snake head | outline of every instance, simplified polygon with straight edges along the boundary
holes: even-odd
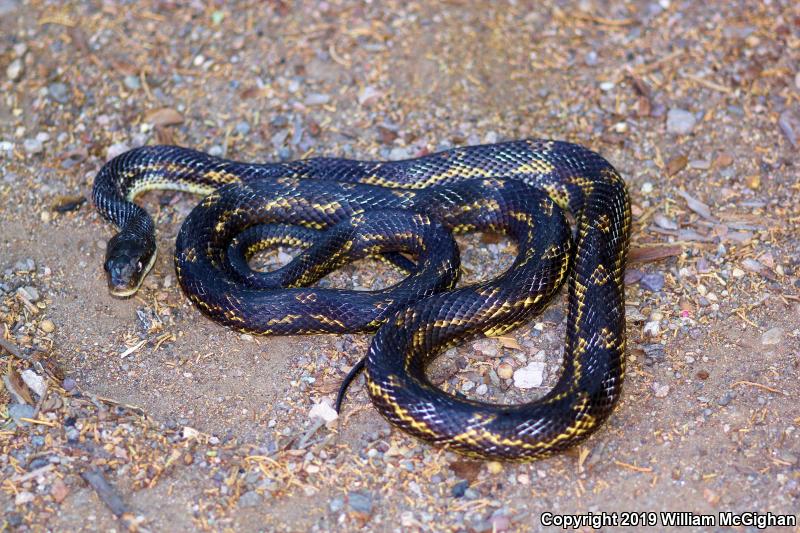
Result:
[[[116,235],[108,242],[104,266],[107,276],[108,287],[112,295],[119,297],[127,297],[133,295],[139,288],[144,278],[154,263],[156,255],[156,248],[142,243],[141,240],[131,238],[121,233]]]

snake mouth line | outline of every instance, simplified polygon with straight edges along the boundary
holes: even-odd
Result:
[[[154,265],[157,257],[157,247],[150,259],[141,272],[136,283],[132,287],[118,288],[112,285],[110,278],[107,279],[107,283],[110,294],[114,297],[120,299],[128,299],[135,295],[141,287],[144,280]]]

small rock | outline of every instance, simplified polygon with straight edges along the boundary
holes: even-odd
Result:
[[[531,362],[525,367],[518,369],[513,373],[514,385],[519,388],[527,389],[541,386],[544,378],[545,363],[541,362]]]
[[[344,506],[344,499],[340,497],[336,497],[329,501],[329,508],[331,512],[336,513],[342,510]]]
[[[394,147],[389,154],[388,159],[392,161],[397,161],[407,159],[411,156],[410,150],[408,148],[400,147]]]
[[[48,85],[48,93],[49,97],[57,102],[64,104],[68,102],[69,98],[69,89],[66,84],[60,82],[56,82]]]
[[[655,214],[653,219],[656,225],[662,229],[673,230],[678,230],[678,224],[673,220],[668,218],[664,215],[660,213]]]
[[[497,367],[497,372],[498,376],[502,379],[510,379],[513,375],[514,371],[512,365],[506,363],[502,363]]]
[[[334,408],[330,404],[325,401],[313,405],[309,413],[309,418],[317,418],[322,420],[326,423],[336,420],[338,418],[338,414]]]
[[[64,482],[60,478],[56,478],[51,487],[50,493],[56,503],[60,504],[66,497],[69,493],[69,489]]]
[[[475,392],[478,395],[485,395],[488,391],[488,387],[486,384],[482,383],[476,387]]]
[[[779,327],[775,327],[768,330],[762,334],[761,339],[761,343],[766,346],[779,344],[782,340],[784,333],[784,329]]]
[[[665,384],[660,384],[655,381],[652,385],[655,397],[659,398],[663,398],[667,396],[670,390],[669,385]]]
[[[254,491],[248,491],[240,496],[238,503],[240,507],[256,507],[261,503],[263,499],[261,495]]]
[[[141,87],[141,83],[139,77],[132,75],[126,75],[123,81],[124,85],[130,90],[137,90]]]
[[[498,353],[498,349],[496,341],[492,339],[482,339],[473,343],[473,347],[479,352],[487,356],[496,356]]]
[[[778,122],[779,127],[794,148],[800,147],[800,115],[787,108],[779,117]]]
[[[656,337],[660,335],[660,321],[650,321],[646,322],[643,328],[643,333],[645,336]]]
[[[359,93],[358,97],[358,101],[360,105],[367,105],[373,102],[379,98],[384,94],[372,86],[365,86]]]
[[[76,381],[72,378],[68,377],[64,379],[62,383],[62,387],[65,391],[69,392],[75,389],[76,385],[77,385]]]
[[[35,393],[40,397],[43,396],[46,390],[47,386],[46,380],[31,369],[27,369],[21,372],[21,376],[26,385]]]
[[[330,102],[331,98],[328,94],[317,93],[313,93],[306,96],[303,103],[307,106],[311,106],[324,105]]]
[[[493,516],[491,520],[491,529],[493,533],[499,533],[503,532],[508,531],[511,525],[510,519],[504,514],[498,514],[500,515]]]
[[[235,130],[237,134],[243,135],[243,136],[248,134],[249,133],[251,129],[250,124],[246,121],[241,121],[235,126]]]
[[[55,331],[55,325],[52,320],[46,319],[41,322],[39,328],[46,333],[51,333]]]
[[[24,286],[26,287],[21,287],[17,289],[17,294],[26,299],[30,302],[34,303],[38,301],[40,297],[39,293],[34,287],[28,286]]]
[[[715,160],[715,165],[722,168],[727,168],[733,163],[734,159],[730,153],[726,152],[721,152]]]
[[[28,491],[21,491],[16,494],[14,502],[15,506],[20,506],[34,501],[35,495]]]
[[[734,395],[729,391],[728,391],[718,400],[718,404],[721,406],[726,406],[731,402],[734,397]]]
[[[584,61],[587,66],[596,66],[598,63],[598,56],[596,52],[597,51],[591,50],[585,55],[584,60]]]
[[[667,132],[675,134],[688,134],[692,132],[696,124],[696,119],[692,113],[683,109],[677,108],[671,108],[667,114]]]
[[[8,65],[6,69],[6,75],[9,80],[13,82],[19,81],[22,75],[24,69],[24,65],[21,58],[17,58]]]
[[[28,425],[28,423],[21,420],[23,418],[32,418],[36,409],[32,406],[27,404],[21,404],[15,403],[8,407],[9,416],[13,419],[17,426],[21,426]]]
[[[692,160],[689,162],[689,166],[694,169],[701,170],[708,170],[711,166],[711,161],[706,159],[701,159],[697,160]]]
[[[106,155],[106,162],[126,152],[130,149],[128,145],[123,142],[115,143],[111,145],[107,148]]]
[[[455,498],[460,498],[464,496],[465,492],[469,486],[469,481],[463,480],[457,483],[452,487],[451,491],[451,495]]]
[[[36,138],[28,138],[23,141],[23,147],[26,153],[31,154],[37,154],[42,152],[44,148],[43,142]]]
[[[348,503],[351,508],[356,511],[367,515],[371,513],[372,509],[372,502],[371,497],[368,493],[353,491],[348,494]]]
[[[665,282],[663,274],[657,273],[644,274],[639,281],[640,286],[646,290],[653,292],[658,292],[663,289]]]
[[[14,271],[20,273],[26,273],[35,271],[36,267],[34,260],[30,258],[25,259],[17,261],[14,266]]]
[[[218,145],[214,145],[210,147],[208,152],[210,156],[216,157],[220,157],[223,155],[224,151],[222,146]]]

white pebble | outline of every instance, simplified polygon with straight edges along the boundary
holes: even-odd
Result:
[[[526,366],[515,371],[513,376],[514,380],[514,385],[519,388],[526,389],[538,387],[543,383],[544,377],[545,363],[541,362],[531,362]]]
[[[29,368],[21,372],[21,376],[26,385],[40,397],[43,396],[46,390],[47,386],[45,379]]]
[[[334,408],[325,399],[319,403],[314,404],[309,413],[309,417],[313,419],[315,418],[323,420],[326,424],[338,418],[338,414]]]

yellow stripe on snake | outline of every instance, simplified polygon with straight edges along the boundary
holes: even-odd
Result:
[[[178,235],[175,264],[182,289],[206,316],[238,330],[271,335],[376,331],[365,359],[367,390],[377,410],[394,425],[422,439],[471,456],[507,460],[529,460],[550,455],[585,439],[609,416],[620,396],[625,366],[624,269],[629,238],[630,204],[623,179],[605,159],[581,146],[559,141],[524,140],[454,149],[404,161],[383,162],[319,158],[280,163],[251,164],[219,159],[194,150],[165,146],[141,147],[107,162],[96,177],[93,194],[98,211],[121,229],[108,243],[105,265],[111,292],[122,297],[135,293],[156,257],[155,230],[151,217],[132,200],[142,190],[165,188],[209,195],[188,215]],[[448,348],[483,335],[498,335],[524,324],[540,311],[568,278],[568,314],[565,354],[560,376],[554,388],[541,399],[517,406],[483,403],[445,392],[432,384],[424,372],[429,362]],[[517,243],[518,255],[504,274],[487,281],[456,288],[460,259],[452,234],[474,231],[504,232]],[[409,274],[398,285],[375,291],[350,291],[309,286],[331,271],[352,260],[367,256],[383,258]],[[254,272],[247,260],[258,251],[281,243],[303,249],[289,265],[272,272]],[[565,211],[575,217],[574,244]]]

